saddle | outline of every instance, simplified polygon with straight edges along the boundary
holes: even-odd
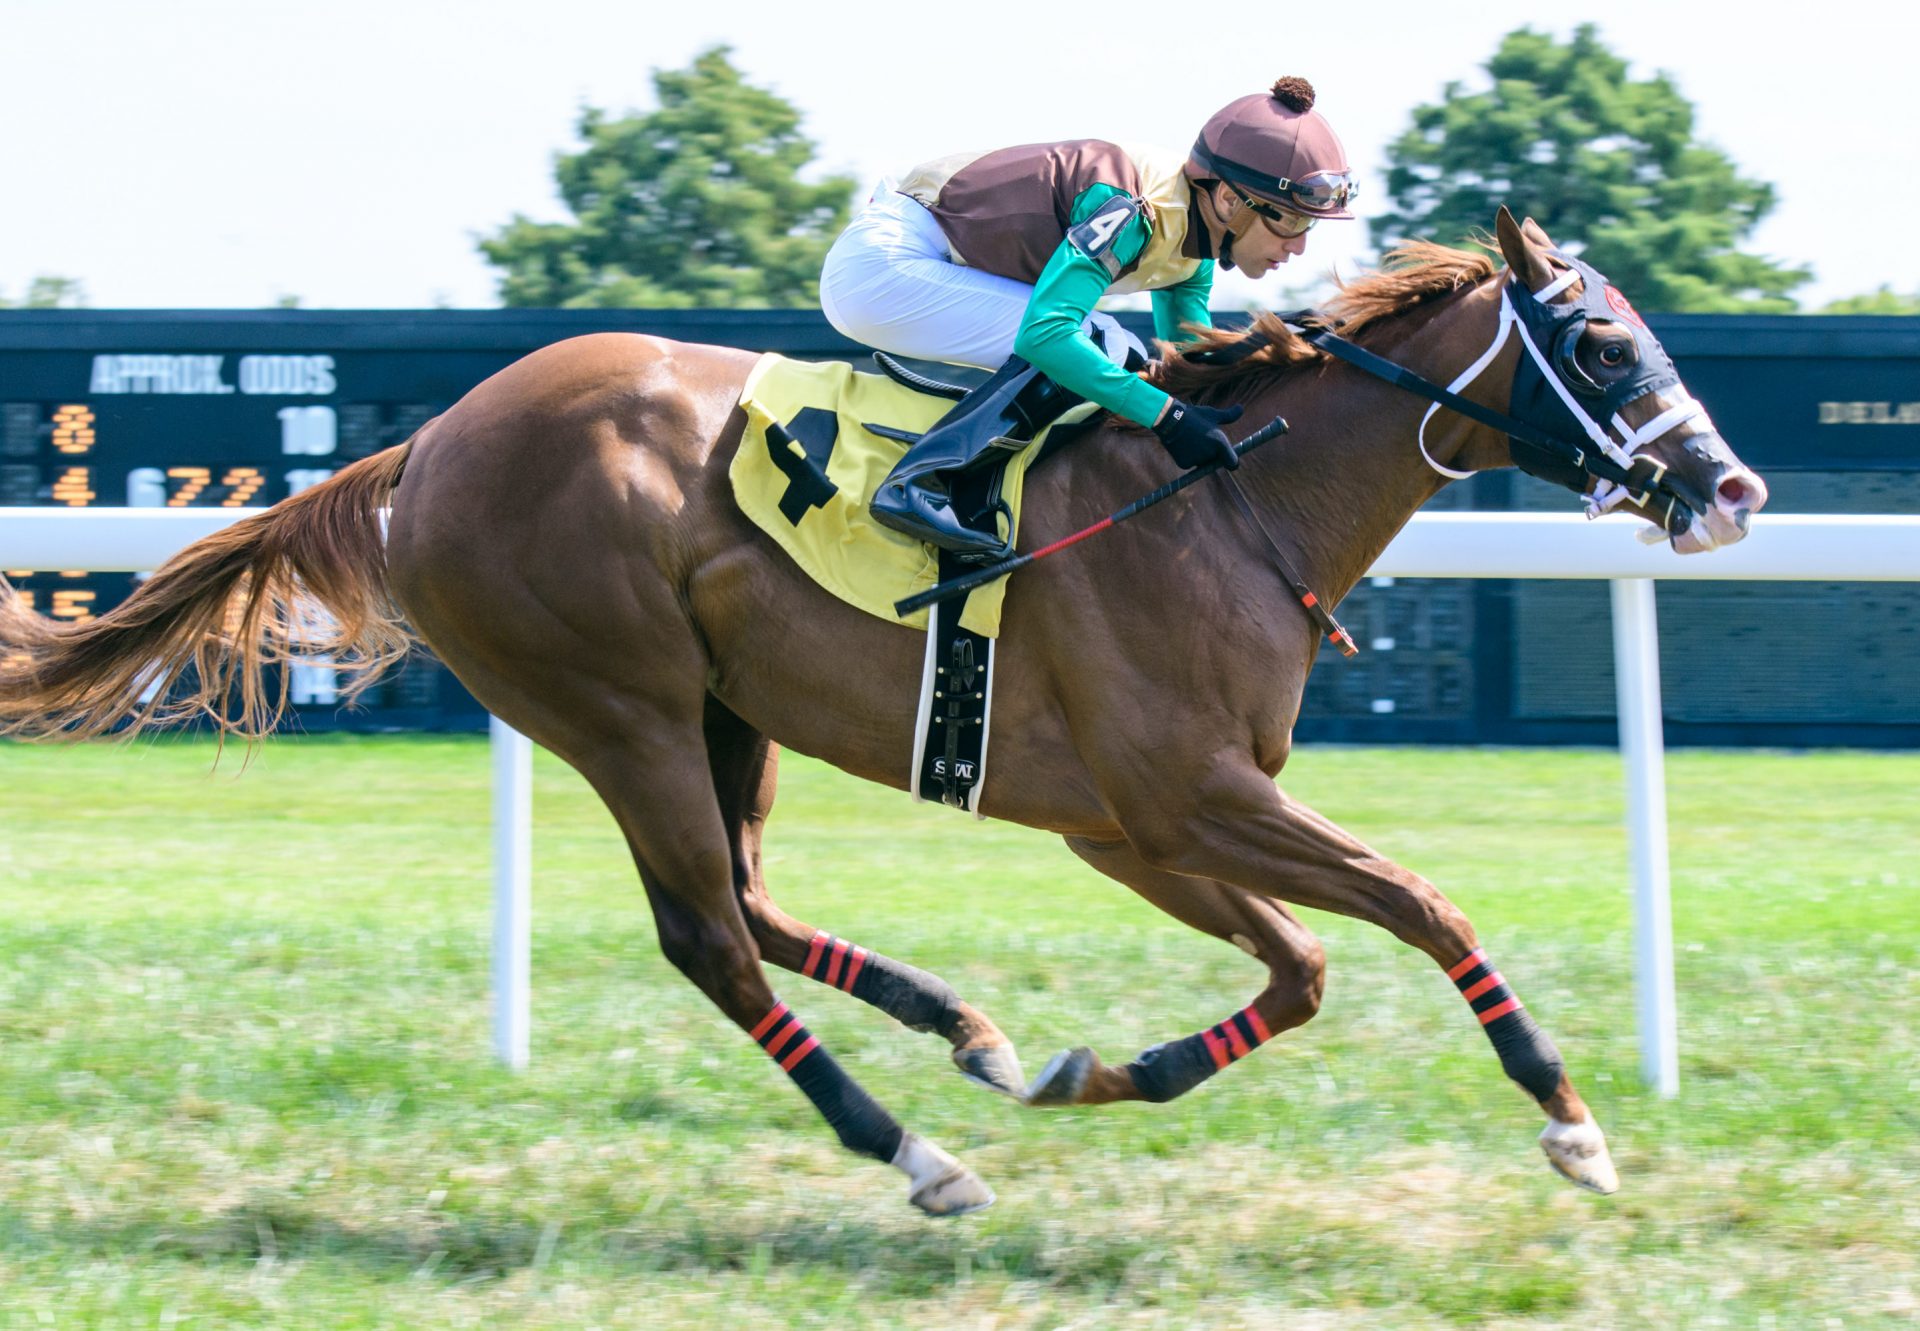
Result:
[[[994,658],[1007,580],[994,580],[966,596],[899,617],[893,603],[966,571],[954,556],[876,523],[868,510],[870,498],[907,450],[967,389],[916,374],[883,354],[876,357],[886,376],[857,373],[845,363],[800,363],[769,353],[754,364],[739,399],[748,420],[728,474],[740,509],[822,587],[842,600],[883,619],[926,631],[926,642],[908,785],[915,798],[976,813],[985,783]],[[1030,444],[956,477],[952,493],[956,514],[1011,543],[1016,540],[1026,477],[1075,428],[1100,410],[1089,402],[1071,410]]]
[[[893,604],[942,580],[939,558],[923,543],[880,526],[867,510],[870,498],[910,445],[945,413],[966,388],[921,376],[883,354],[876,357],[886,375],[860,373],[842,362],[807,363],[768,353],[755,363],[740,393],[747,424],[728,474],[740,509],[818,584],[841,600],[886,620],[925,630],[930,619],[924,610],[899,618]],[[1099,409],[1091,403],[1076,407],[1030,445],[957,478],[956,507],[976,529],[1016,539],[1026,476]],[[971,596],[958,621],[989,639],[997,635],[1005,585],[994,582]]]

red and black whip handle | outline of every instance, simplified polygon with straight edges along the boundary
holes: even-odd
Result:
[[[896,602],[894,607],[899,617],[950,599],[1008,575],[1021,568],[1119,524],[1220,470],[1222,463],[1212,462],[1187,472],[1084,529],[1031,552],[1020,554],[949,580]],[[1276,417],[1234,446],[1240,458],[1289,429],[1284,417]]]

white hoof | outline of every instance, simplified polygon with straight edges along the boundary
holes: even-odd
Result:
[[[1619,1180],[1603,1134],[1596,1122],[1590,1119],[1579,1123],[1550,1122],[1538,1139],[1553,1169],[1578,1185],[1601,1194],[1612,1194],[1619,1188]]]
[[[905,1133],[891,1164],[909,1176],[910,1202],[929,1215],[945,1217],[958,1216],[983,1209],[995,1202],[995,1194],[978,1176],[943,1149],[912,1133]]]

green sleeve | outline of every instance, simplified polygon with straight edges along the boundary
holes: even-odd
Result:
[[[1014,352],[1064,388],[1143,425],[1151,425],[1164,408],[1169,395],[1108,360],[1082,331],[1082,324],[1113,280],[1106,266],[1064,239],[1037,281],[1014,344]],[[1138,259],[1152,231],[1144,213],[1130,220],[1113,240],[1108,253],[1122,267]],[[1076,201],[1072,222],[1079,224],[1122,190],[1099,184],[1084,191]]]
[[[1214,261],[1203,260],[1192,276],[1177,284],[1151,292],[1156,338],[1167,341],[1184,341],[1191,338],[1182,325],[1191,323],[1211,328],[1209,304],[1215,269]]]

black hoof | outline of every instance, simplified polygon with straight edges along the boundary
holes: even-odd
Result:
[[[1055,1107],[1077,1103],[1099,1059],[1090,1048],[1080,1047],[1054,1056],[1027,1088],[1024,1098],[1026,1105],[1038,1107]]]

